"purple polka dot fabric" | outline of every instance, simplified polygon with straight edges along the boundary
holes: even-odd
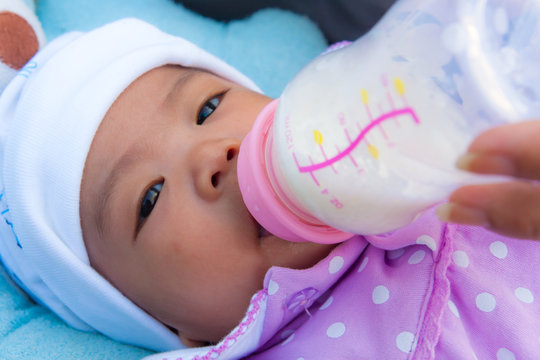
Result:
[[[332,359],[532,359],[540,357],[540,277],[537,273],[540,266],[540,242],[511,239],[491,233],[481,228],[441,224],[433,213],[429,212],[412,225],[385,236],[356,237],[336,247],[332,253],[312,268],[304,270],[273,268],[266,274],[264,290],[255,296],[249,309],[259,306],[257,314],[250,313],[251,322],[243,322],[242,338],[226,339],[215,348],[221,346],[222,352],[208,352],[173,359],[246,358],[254,360],[286,359],[299,360]],[[395,243],[408,245],[395,249]]]
[[[540,243],[506,238],[479,228],[441,224],[431,212],[412,225],[386,236],[355,238],[337,248],[330,256],[311,269],[302,271],[278,268],[271,269],[266,279],[269,296],[260,348],[250,359],[430,359],[530,359],[540,356],[540,276],[534,271],[540,267]],[[405,240],[410,244],[406,247],[388,251],[369,245],[367,241],[393,248],[392,243]]]

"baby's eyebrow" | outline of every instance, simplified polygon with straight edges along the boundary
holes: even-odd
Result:
[[[207,72],[198,69],[192,68],[185,68],[186,70],[175,82],[173,86],[166,97],[164,103],[166,107],[166,104],[173,102],[174,103],[184,90],[188,84]]]

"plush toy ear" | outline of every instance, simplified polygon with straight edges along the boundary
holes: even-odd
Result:
[[[0,60],[9,67],[15,70],[20,70],[39,49],[39,42],[36,33],[30,24],[22,17],[12,12],[0,12]]]
[[[45,36],[40,22],[31,6],[34,2],[25,0],[0,0],[0,94],[23,66],[27,63],[45,42]]]

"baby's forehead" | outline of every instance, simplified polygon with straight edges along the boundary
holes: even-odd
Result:
[[[174,83],[166,95],[175,91],[181,91],[188,82],[197,82],[206,77],[216,77],[222,79],[220,76],[202,68],[185,66],[174,64],[167,64],[150,69],[139,76],[126,86],[124,90],[115,98],[104,117],[102,121],[111,117],[111,109],[118,107],[118,103],[128,96],[132,96],[137,91],[141,93],[143,98],[158,92],[162,92],[160,86],[167,86],[167,83],[171,83],[171,78],[175,78]],[[146,104],[143,102],[139,104],[132,104],[131,107]]]

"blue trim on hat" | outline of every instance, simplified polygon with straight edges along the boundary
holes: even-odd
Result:
[[[29,78],[30,75],[37,69],[38,65],[37,61],[31,60],[17,73],[17,76],[21,76],[25,78]]]
[[[10,227],[12,233],[16,241],[18,247],[22,249],[22,246],[16,233],[14,229],[13,224],[7,217],[5,214],[9,213],[10,209],[7,207],[7,203],[5,208],[1,213],[0,211],[0,215],[2,215],[4,219],[6,224]],[[4,192],[0,193],[0,200],[2,200],[4,196]]]

